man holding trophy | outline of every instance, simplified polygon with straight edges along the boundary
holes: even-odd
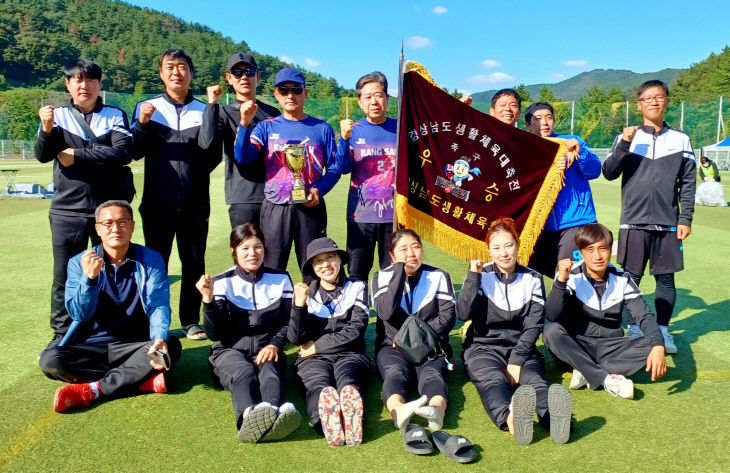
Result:
[[[336,158],[337,152],[333,129],[327,123],[303,113],[304,107],[308,93],[304,76],[298,69],[287,67],[279,71],[275,78],[274,96],[282,109],[282,115],[259,122],[253,129],[248,128],[258,108],[256,102],[252,100],[242,103],[240,109],[241,117],[234,148],[236,163],[250,163],[258,159],[264,159],[265,174],[264,201],[261,208],[260,226],[265,238],[265,266],[285,270],[293,241],[299,266],[305,261],[306,247],[310,241],[326,235],[327,214],[323,197],[336,183],[340,176]]]

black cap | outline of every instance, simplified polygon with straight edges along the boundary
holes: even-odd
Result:
[[[230,71],[236,64],[241,63],[245,63],[250,65],[257,69],[256,62],[254,58],[251,54],[242,52],[238,52],[230,56],[227,62],[227,71]]]
[[[307,258],[302,267],[302,275],[307,276],[315,276],[312,265],[312,259],[317,256],[324,253],[333,252],[338,253],[342,262],[342,266],[346,265],[349,261],[349,256],[347,252],[339,248],[333,239],[326,237],[322,237],[312,241],[308,244],[306,254]]]

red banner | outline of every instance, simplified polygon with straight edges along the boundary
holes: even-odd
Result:
[[[489,260],[484,240],[490,222],[499,217],[508,216],[514,219],[521,234],[521,245],[518,260],[524,264],[528,260],[535,242],[562,186],[562,173],[553,164],[557,156],[564,156],[565,148],[557,141],[548,140],[508,125],[469,106],[465,105],[435,85],[422,66],[409,62],[409,67],[415,69],[404,74],[399,129],[399,139],[396,181],[396,220],[399,225],[414,229],[425,239],[431,241],[443,250],[464,260],[475,259]]]

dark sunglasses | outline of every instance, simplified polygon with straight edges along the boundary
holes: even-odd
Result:
[[[294,94],[295,95],[300,95],[304,91],[304,87],[302,86],[278,86],[277,88],[281,94],[285,96],[289,94],[290,92]]]
[[[240,78],[245,74],[247,78],[248,77],[254,77],[256,74],[256,69],[251,68],[248,68],[244,69],[234,69],[229,72],[234,76],[238,78]]]

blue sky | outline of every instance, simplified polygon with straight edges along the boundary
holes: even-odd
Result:
[[[423,63],[440,86],[475,92],[520,84],[554,83],[591,69],[627,69],[636,72],[651,72],[666,68],[685,68],[730,44],[730,1],[720,0],[633,2],[504,0],[474,1],[373,1],[369,2],[226,0],[207,2],[187,0],[126,0],[132,4],[170,13],[184,20],[206,25],[237,41],[245,41],[256,52],[273,55],[336,79],[341,85],[353,88],[358,77],[373,70],[381,70],[389,78],[395,95],[401,39],[405,41],[405,58]]]

